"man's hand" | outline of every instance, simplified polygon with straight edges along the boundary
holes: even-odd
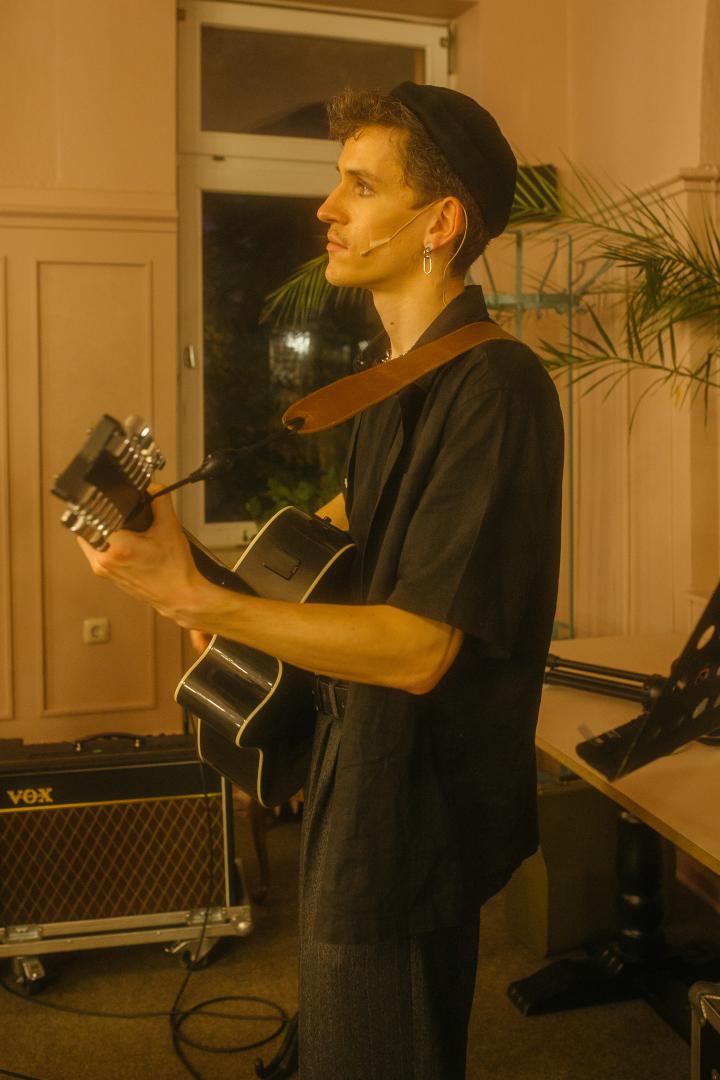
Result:
[[[459,629],[390,605],[303,604],[242,594],[211,584],[198,571],[168,495],[153,502],[155,522],[145,534],[122,530],[112,536],[108,550],[99,553],[79,538],[80,544],[95,574],[109,579],[132,596],[150,603],[158,612],[189,630],[222,635],[310,671],[352,681],[393,687],[421,695],[432,689],[454,661],[464,637]]]
[[[206,632],[194,629],[190,629],[189,634],[191,643],[198,653],[203,653],[208,646],[212,638],[211,634]]]
[[[102,552],[97,551],[79,537],[78,541],[96,576],[107,578],[130,595],[151,604],[161,615],[181,621],[179,614],[192,608],[190,597],[206,583],[194,564],[189,546],[175,514],[170,496],[162,496],[152,503],[154,522],[150,529],[142,533],[120,530],[111,537],[109,549]]]

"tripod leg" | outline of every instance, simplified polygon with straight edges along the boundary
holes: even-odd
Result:
[[[623,810],[618,817],[618,849],[617,853],[618,897],[621,925],[618,937],[583,960],[561,960],[546,966],[533,975],[509,984],[508,994],[518,1009],[528,1016],[639,997],[644,993],[637,977],[647,968],[653,966],[664,951],[664,943],[660,927],[662,919],[662,841],[654,831]]]
[[[618,846],[617,855],[618,901],[621,922],[618,944],[621,957],[630,964],[645,965],[662,955],[665,950],[665,943],[661,929],[663,914],[663,857],[662,840],[656,832],[625,810],[620,810],[618,822]]]

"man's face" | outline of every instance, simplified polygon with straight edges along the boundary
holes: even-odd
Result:
[[[400,287],[409,275],[416,276],[421,270],[423,238],[428,219],[422,213],[414,223],[411,218],[417,211],[417,197],[404,181],[401,154],[405,133],[398,129],[369,125],[346,142],[338,160],[339,182],[318,211],[318,218],[329,226],[327,247],[329,263],[326,275],[328,281],[337,286],[356,286],[375,289]],[[372,245],[389,237],[409,222],[389,243]]]

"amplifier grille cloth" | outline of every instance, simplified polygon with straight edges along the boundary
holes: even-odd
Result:
[[[225,903],[222,807],[220,798],[177,798],[0,814],[0,925],[70,921],[167,912]]]

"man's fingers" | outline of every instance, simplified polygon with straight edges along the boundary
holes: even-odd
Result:
[[[211,639],[212,635],[202,631],[194,629],[189,630],[190,641],[197,652],[203,652],[207,647]]]
[[[94,574],[98,576],[107,576],[107,570],[99,563],[98,558],[99,553],[81,537],[77,536],[76,540],[87,560]]]
[[[176,516],[171,496],[167,494],[154,499],[151,505],[155,524],[159,525],[174,520]],[[151,485],[151,487],[157,487],[157,485]]]

